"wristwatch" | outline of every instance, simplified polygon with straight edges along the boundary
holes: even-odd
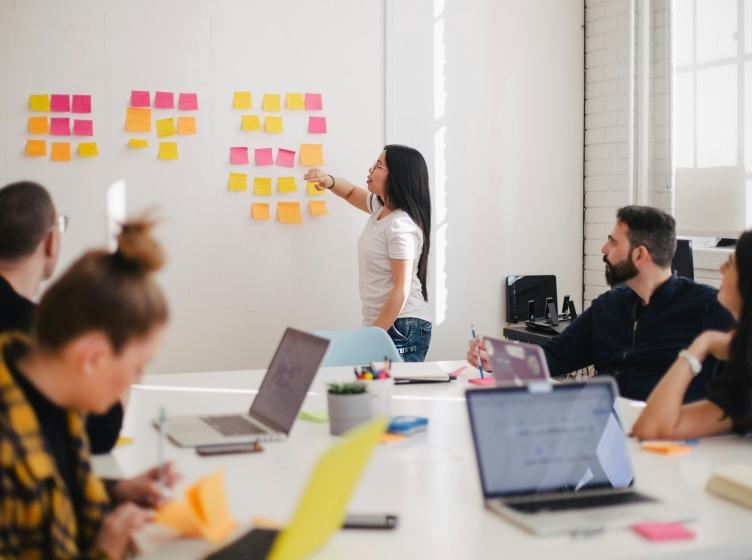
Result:
[[[678,357],[686,360],[694,376],[697,376],[702,370],[702,364],[698,358],[692,355],[688,350],[684,349],[679,352]]]

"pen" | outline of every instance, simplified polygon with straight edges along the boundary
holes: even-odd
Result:
[[[480,353],[480,348],[477,346],[476,349],[478,361],[478,369],[482,380],[484,377],[484,373],[482,365],[482,361]],[[474,325],[471,323],[471,333],[474,340],[476,340],[476,345],[477,343],[477,337]]]

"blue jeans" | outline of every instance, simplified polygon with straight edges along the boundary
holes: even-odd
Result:
[[[423,362],[429,348],[432,331],[432,324],[427,321],[410,317],[397,319],[387,332],[394,343],[399,353],[405,362]]]

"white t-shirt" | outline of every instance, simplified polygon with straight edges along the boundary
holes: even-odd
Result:
[[[366,327],[372,325],[378,316],[389,292],[393,287],[390,259],[413,260],[412,282],[408,298],[397,318],[412,317],[431,321],[428,305],[423,298],[421,290],[421,283],[417,275],[418,264],[423,246],[423,235],[421,230],[409,215],[404,210],[395,210],[382,219],[378,219],[384,207],[373,193],[369,193],[367,203],[371,215],[358,241],[359,287],[362,306],[363,323]]]

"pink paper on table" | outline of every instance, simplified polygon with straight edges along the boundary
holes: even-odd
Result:
[[[73,127],[73,134],[81,136],[93,136],[93,121],[88,119],[75,119]]]
[[[155,91],[154,108],[167,109],[174,109],[174,94],[171,92]]]
[[[310,133],[326,133],[327,131],[326,117],[309,116],[308,131]]]
[[[91,95],[86,95],[74,94],[72,101],[72,113],[91,113]]]
[[[685,540],[694,538],[696,534],[680,523],[674,522],[642,522],[631,526],[633,530],[648,540],[655,541]]]
[[[230,163],[233,164],[240,165],[249,163],[248,151],[248,147],[230,147]]]
[[[150,107],[150,96],[149,91],[137,90],[131,90],[131,107]]]
[[[70,112],[70,95],[64,94],[51,94],[50,99],[50,110],[53,112]]]
[[[323,106],[322,101],[322,95],[318,93],[305,93],[305,110],[322,110]]]
[[[197,93],[180,93],[178,101],[178,109],[183,111],[194,110],[198,110]]]
[[[296,151],[280,148],[278,151],[276,162],[276,165],[280,166],[289,167],[294,167],[295,161],[295,157]]]
[[[65,117],[52,117],[50,120],[50,133],[53,135],[70,135],[70,122],[69,118]]]
[[[255,151],[255,164],[259,166],[268,165],[272,165],[274,161],[272,148],[256,148]]]

